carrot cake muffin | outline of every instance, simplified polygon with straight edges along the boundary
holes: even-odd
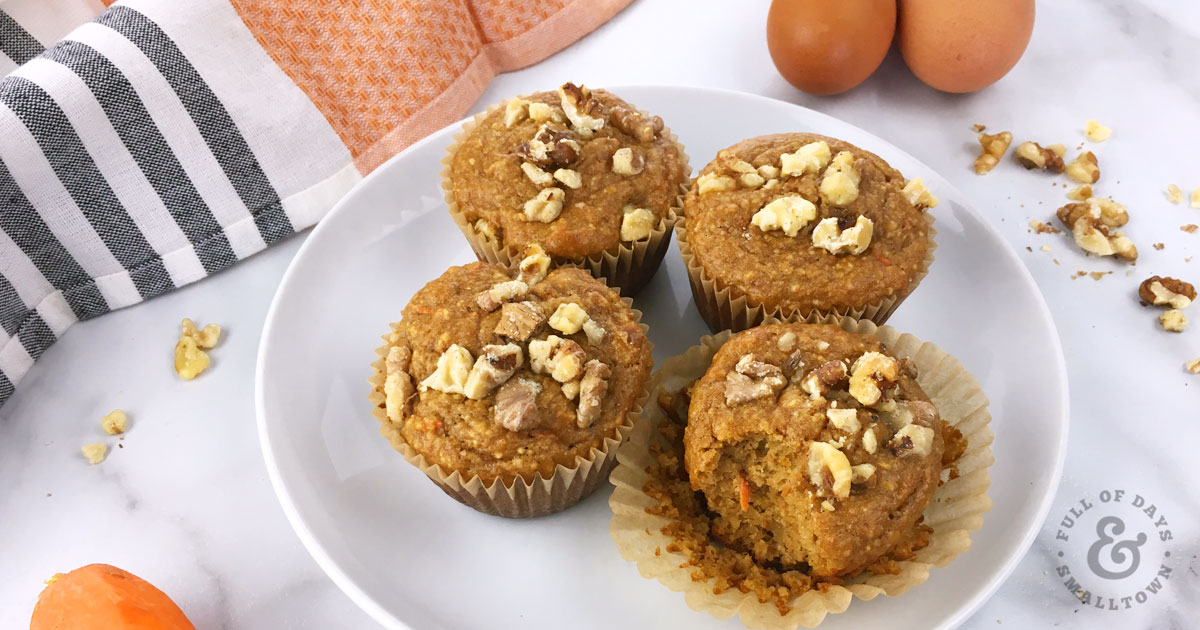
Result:
[[[814,314],[847,314],[881,323],[924,275],[933,253],[931,220],[924,209],[938,204],[919,178],[906,182],[901,174],[876,155],[839,140],[811,134],[793,133],[748,138],[722,151],[700,172],[684,202],[685,219],[677,224],[681,250],[699,310],[713,330],[749,328],[769,315],[788,321],[802,320]]]
[[[631,426],[630,413],[639,411],[651,365],[651,347],[633,309],[612,290],[580,268],[549,269],[550,260],[536,248],[514,271],[483,262],[453,267],[415,294],[380,350],[372,396],[383,435],[411,461],[419,465],[445,488],[448,476],[460,479],[447,491],[475,508],[508,516],[529,516],[564,508],[589,493],[603,477],[601,469]],[[564,480],[577,496],[538,507],[537,500],[508,497],[517,503],[510,511],[492,504],[496,497],[464,497],[461,488],[477,477],[484,486],[535,493],[551,491],[535,479],[575,473],[585,461],[590,475],[586,485],[572,477]]]
[[[711,535],[729,547],[749,553],[756,562],[785,567],[803,567],[813,578],[833,578],[861,572],[897,549],[908,553],[929,535],[920,520],[939,483],[946,451],[955,459],[965,446],[956,430],[943,422],[918,383],[912,361],[894,358],[874,336],[849,333],[834,325],[783,324],[758,327],[735,335],[714,355],[710,368],[692,389],[684,437],[685,461],[692,488],[702,492],[713,516]]]
[[[481,260],[512,265],[531,244],[540,244],[556,264],[570,262],[590,269],[630,295],[651,278],[664,255],[690,170],[681,146],[664,126],[661,118],[643,113],[611,93],[566,83],[557,90],[511,99],[491,108],[467,124],[450,146],[442,177],[449,210]]]

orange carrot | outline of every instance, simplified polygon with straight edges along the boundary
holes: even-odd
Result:
[[[30,630],[91,629],[117,630],[195,630],[193,625],[175,603],[163,592],[135,575],[109,565],[91,564],[51,579],[40,595],[30,622]]]
[[[741,511],[747,511],[749,507],[750,491],[750,487],[743,474],[739,473],[738,479],[739,483],[739,498]]]

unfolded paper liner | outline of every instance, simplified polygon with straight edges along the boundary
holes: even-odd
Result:
[[[510,518],[530,518],[552,514],[571,507],[594,492],[607,477],[615,464],[617,450],[627,439],[642,411],[649,390],[646,385],[616,430],[615,436],[605,437],[600,448],[592,447],[587,457],[576,456],[573,466],[557,465],[552,476],[546,479],[539,472],[530,483],[518,475],[509,485],[498,478],[487,484],[477,475],[466,476],[456,470],[450,470],[431,462],[405,442],[398,427],[388,419],[385,407],[384,383],[386,379],[385,358],[391,345],[388,335],[383,335],[384,345],[376,350],[378,358],[371,364],[372,374],[368,381],[371,387],[368,398],[373,406],[371,415],[380,422],[380,432],[407,461],[427,475],[430,480],[448,495],[462,503],[483,513]],[[647,325],[641,322],[641,312],[633,307],[630,298],[621,298],[633,313],[634,319],[647,337],[648,352],[652,352]],[[399,326],[399,322],[389,325],[393,331]]]
[[[551,257],[553,266],[571,265],[586,269],[595,277],[605,279],[610,286],[618,287],[624,295],[631,296],[637,293],[656,273],[669,246],[671,232],[682,213],[683,200],[690,186],[690,169],[689,159],[677,136],[664,126],[661,134],[678,147],[683,169],[684,182],[680,184],[680,192],[662,220],[652,230],[648,238],[629,243],[621,241],[614,247],[594,255],[578,259]],[[497,240],[477,231],[464,215],[453,197],[450,174],[452,158],[461,144],[481,121],[495,111],[506,106],[507,100],[493,105],[463,124],[462,128],[453,138],[442,161],[441,183],[449,213],[480,261],[500,264],[510,269],[516,268],[526,254],[523,249],[507,246]],[[649,113],[643,110],[636,110],[648,118]],[[526,99],[530,95],[522,95],[516,98]]]
[[[675,225],[679,249],[688,274],[694,301],[705,322],[714,333],[723,330],[741,331],[771,319],[790,322],[814,322],[831,315],[871,321],[882,326],[907,296],[913,292],[927,273],[934,260],[933,253],[937,246],[933,215],[925,210],[924,215],[928,225],[928,249],[921,268],[913,274],[907,286],[875,302],[859,307],[847,307],[830,311],[817,309],[807,311],[785,310],[781,307],[769,309],[760,304],[755,304],[736,287],[723,286],[711,277],[695,257],[687,240],[686,217],[682,217]]]
[[[636,563],[642,577],[656,579],[673,591],[683,592],[688,606],[725,620],[737,613],[746,627],[780,630],[818,626],[827,614],[844,612],[855,596],[866,601],[883,594],[894,597],[927,580],[931,567],[943,567],[970,546],[970,532],[979,529],[992,504],[986,493],[991,481],[987,469],[993,462],[987,398],[975,378],[963,368],[960,362],[934,345],[889,327],[847,317],[827,316],[818,321],[837,324],[847,331],[872,335],[884,343],[895,356],[912,358],[918,369],[918,381],[945,421],[957,428],[968,439],[968,450],[955,462],[960,476],[939,486],[924,513],[924,523],[934,529],[927,547],[918,551],[913,559],[899,562],[899,575],[859,575],[847,580],[844,586],[830,586],[826,592],[812,589],[789,601],[790,611],[782,616],[773,602],[761,603],[756,595],[733,588],[714,595],[715,578],[694,582],[686,553],[666,551],[673,539],[660,531],[670,520],[644,511],[659,504],[642,490],[649,477],[645,469],[655,460],[649,450],[651,443],[669,446],[655,428],[666,417],[654,401],[661,390],[676,392],[704,374],[717,350],[732,336],[729,331],[702,338],[700,344],[673,358],[667,359],[649,380],[653,398],[618,457],[618,462],[609,479],[616,487],[609,501],[614,513],[609,530],[623,558]]]

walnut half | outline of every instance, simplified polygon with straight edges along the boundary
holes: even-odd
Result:
[[[1147,303],[1158,306],[1167,306],[1177,309],[1186,308],[1196,297],[1196,292],[1192,284],[1170,277],[1161,277],[1156,275],[1148,278],[1141,283],[1138,290],[1139,297]]]

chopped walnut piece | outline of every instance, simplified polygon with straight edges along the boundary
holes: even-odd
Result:
[[[782,370],[785,376],[791,383],[794,378],[799,376],[805,366],[803,358],[803,353],[799,350],[794,350],[785,361]]]
[[[634,148],[625,147],[616,150],[612,157],[612,172],[622,175],[630,176],[640,174],[644,169],[645,163],[645,159],[642,153]]]
[[[654,216],[650,210],[643,208],[636,208],[628,204],[624,209],[621,227],[621,240],[631,242],[648,238],[653,233],[654,225]]]
[[[408,372],[411,360],[411,349],[406,345],[390,347],[385,359],[385,369],[386,379],[384,384],[385,404],[386,415],[393,423],[402,423],[408,412],[408,402],[415,392],[411,376]]]
[[[124,433],[127,427],[127,414],[122,410],[118,409],[112,411],[101,418],[100,422],[102,430],[109,435],[118,435]]]
[[[517,303],[505,303],[502,307],[499,321],[496,326],[493,334],[518,342],[523,342],[529,339],[546,320],[539,307],[533,302],[526,301]]]
[[[585,87],[568,82],[562,85],[558,90],[562,108],[573,128],[579,135],[586,138],[605,126],[605,114],[601,111],[602,107],[598,100],[592,98],[590,90]]]
[[[885,400],[888,392],[895,387],[899,374],[899,365],[895,359],[881,353],[872,351],[865,353],[856,359],[850,370],[849,390],[852,397],[865,406],[874,406]]]
[[[1041,146],[1035,142],[1027,141],[1019,144],[1014,153],[1016,160],[1027,169],[1043,169],[1058,173],[1064,172],[1064,165],[1062,156],[1050,149]]]
[[[854,155],[848,151],[842,151],[835,156],[823,173],[819,188],[819,194],[824,202],[834,206],[843,207],[851,203],[858,198],[861,177],[854,165]]]
[[[578,160],[581,146],[575,133],[558,125],[550,123],[544,123],[538,129],[534,136],[528,141],[521,144],[517,150],[517,155],[527,163],[531,163],[543,169],[552,169],[569,167]]]
[[[587,355],[580,345],[572,340],[559,337],[555,335],[550,335],[544,340],[531,340],[528,345],[529,349],[530,364],[534,372],[538,374],[548,374],[556,381],[560,383],[567,383],[576,379],[582,374]]]
[[[652,142],[664,128],[663,120],[658,116],[648,117],[637,111],[623,106],[618,106],[609,111],[608,120],[614,127],[635,138],[640,142]]]
[[[1110,128],[1101,124],[1096,119],[1090,119],[1085,122],[1085,134],[1090,141],[1097,142],[1102,142],[1108,139],[1113,131]]]
[[[818,223],[812,234],[813,245],[824,249],[834,254],[845,254],[858,255],[865,251],[870,244],[874,229],[873,222],[865,216],[857,216],[855,226],[839,231],[837,218],[831,217],[825,218]]]
[[[540,186],[547,186],[554,182],[554,177],[531,162],[522,162],[521,169],[534,184]]]
[[[1077,158],[1065,167],[1065,172],[1068,177],[1073,180],[1083,184],[1091,184],[1097,182],[1100,177],[1100,171],[1097,158],[1092,152],[1088,151],[1080,154]]]
[[[528,284],[519,280],[511,280],[498,283],[489,289],[479,293],[476,298],[477,305],[487,313],[498,309],[502,303],[525,296],[528,292]]]
[[[979,134],[978,139],[981,146],[981,153],[974,163],[975,174],[985,174],[993,169],[1006,152],[1011,144],[1013,135],[1007,131],[996,134]]]
[[[929,455],[932,449],[935,435],[932,428],[916,424],[909,424],[898,430],[888,445],[897,456],[903,457],[912,455],[922,457]]]
[[[1085,201],[1093,196],[1093,188],[1088,184],[1082,184],[1070,190],[1066,196],[1070,199],[1078,201]]]
[[[857,485],[863,484],[868,482],[875,476],[876,468],[873,464],[866,463],[852,466],[852,484]]]
[[[463,394],[474,360],[469,350],[457,344],[453,344],[443,352],[437,361],[435,371],[419,384],[420,391],[431,389],[441,392]]]
[[[606,329],[590,318],[584,322],[582,329],[589,342],[594,345],[600,344],[604,339],[607,333]]]
[[[483,236],[489,240],[496,240],[497,237],[494,226],[486,220],[481,218],[475,222],[474,227],[475,232]]]
[[[480,355],[476,360],[467,377],[463,393],[468,399],[479,400],[487,396],[496,388],[508,380],[523,363],[524,358],[521,346],[512,343],[501,345],[496,344],[484,346]]]
[[[1039,220],[1030,220],[1029,227],[1039,234],[1056,234],[1061,232],[1061,230]]]
[[[1182,190],[1176,184],[1169,184],[1167,187],[1167,197],[1170,202],[1174,204],[1177,204],[1181,202],[1183,198]]]
[[[540,191],[536,197],[524,203],[523,212],[527,220],[545,223],[551,222],[558,218],[562,210],[565,193],[561,188],[551,187]]]
[[[514,98],[507,101],[505,109],[504,122],[505,126],[510,128],[515,124],[520,122],[526,118],[528,114],[529,101],[518,98]]]
[[[696,183],[698,194],[703,195],[712,192],[721,192],[733,190],[737,189],[737,183],[730,177],[714,172],[704,174],[697,178]]]
[[[1164,330],[1172,332],[1183,332],[1189,321],[1181,310],[1177,309],[1170,309],[1160,314],[1159,319],[1161,325]]]
[[[193,338],[196,342],[197,346],[202,349],[210,349],[216,346],[219,341],[222,330],[220,326],[212,323],[205,325],[202,330],[198,330],[194,322],[189,318],[183,318],[181,322],[181,336],[185,336]]]
[[[790,154],[786,153],[780,155],[780,175],[784,177],[802,176],[806,173],[818,173],[825,169],[831,160],[832,154],[829,145],[824,141],[817,141],[802,146],[795,152]]]
[[[1128,213],[1122,205],[1106,198],[1091,197],[1085,202],[1068,204],[1060,208],[1057,213],[1058,218],[1071,230],[1076,244],[1087,252],[1099,256],[1110,256],[1115,255],[1128,262],[1134,262],[1137,258],[1137,251],[1132,242],[1119,231],[1112,229],[1128,223]]]
[[[575,400],[580,391],[581,382],[580,378],[566,383],[562,383],[560,388],[563,395],[569,400]]]
[[[538,102],[530,102],[527,107],[529,117],[536,122],[542,123],[547,122],[554,122],[563,123],[567,120],[565,114],[559,109],[547,104]]]
[[[725,399],[728,406],[738,405],[767,396],[773,396],[786,385],[786,379],[780,367],[756,360],[753,354],[747,354],[740,358],[734,369],[726,375]]]
[[[869,428],[864,432],[862,439],[862,445],[864,450],[869,454],[873,454],[876,452],[878,445],[878,439],[873,429]]]
[[[589,320],[587,312],[575,302],[566,302],[559,305],[550,317],[548,321],[550,327],[565,334],[573,334],[581,330],[585,322]]]
[[[560,168],[553,172],[553,178],[571,189],[577,189],[581,187],[582,183],[581,175],[576,170]]]
[[[858,417],[857,409],[851,408],[831,408],[826,410],[826,415],[829,423],[839,430],[849,433],[855,433],[862,427]]]
[[[909,202],[918,208],[933,208],[937,206],[939,202],[937,198],[926,188],[921,178],[917,177],[908,181],[902,190],[902,193]]]
[[[791,195],[777,198],[764,206],[752,216],[750,224],[765,232],[776,230],[781,231],[789,237],[795,237],[804,226],[817,217],[816,206],[811,202],[798,195]]]
[[[95,465],[100,463],[105,459],[108,448],[104,443],[93,443],[81,447],[81,453],[90,465]]]
[[[1195,233],[1200,226],[1198,226],[1195,224],[1187,224],[1180,227],[1181,231],[1188,233]]]
[[[207,368],[210,362],[208,354],[200,349],[194,337],[188,336],[180,336],[174,351],[174,368],[178,375],[185,380],[191,380],[195,378]]]
[[[1161,277],[1156,275],[1148,278],[1139,285],[1138,296],[1147,303],[1152,305],[1167,306],[1177,309],[1187,308],[1196,297],[1196,292],[1192,284],[1170,277]]]
[[[1197,188],[1192,191],[1190,197],[1189,207],[1194,208],[1200,209],[1200,188]]]
[[[848,376],[848,369],[846,363],[842,361],[827,361],[807,374],[801,384],[801,388],[813,398],[821,398],[835,386],[845,381]]]
[[[972,129],[977,133],[984,131],[986,129],[986,125],[977,123],[972,125]]]
[[[526,251],[526,257],[521,260],[518,267],[519,271],[518,280],[531,287],[543,280],[548,272],[551,260],[539,244],[535,243],[529,246]]]
[[[852,468],[846,455],[840,450],[832,445],[825,442],[814,441],[810,445],[810,452],[808,464],[809,479],[815,488],[817,496],[830,496],[841,499],[848,497],[850,493],[853,476]]]
[[[541,391],[541,386],[538,382],[522,378],[508,380],[496,392],[493,414],[496,422],[506,429],[512,431],[524,431],[536,427],[539,423],[536,400],[537,394]]]
[[[790,351],[796,346],[797,340],[797,335],[793,332],[789,331],[782,334],[777,340],[776,344],[779,349],[783,351]]]
[[[1195,374],[1200,374],[1200,358],[1196,358],[1185,363],[1185,367],[1190,373]]]
[[[602,400],[608,388],[608,380],[611,375],[611,370],[607,365],[594,359],[588,361],[584,369],[584,374],[580,383],[579,399],[577,411],[577,425],[581,428],[586,428],[592,425],[600,414]]]
[[[1128,212],[1123,205],[1107,198],[1091,197],[1084,202],[1068,204],[1060,208],[1057,212],[1058,217],[1066,227],[1073,228],[1074,224],[1081,218],[1090,216],[1104,226],[1112,228],[1124,226],[1129,220]]]

